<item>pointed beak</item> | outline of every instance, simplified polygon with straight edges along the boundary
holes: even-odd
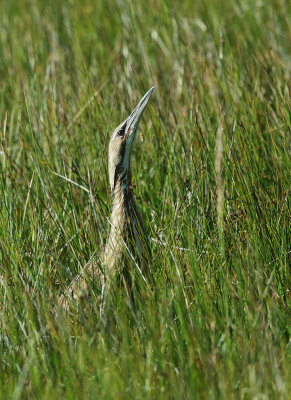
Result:
[[[155,87],[152,87],[143,97],[127,119],[125,121],[126,126],[125,131],[125,136],[124,136],[127,142],[128,141],[133,142],[137,128],[139,124],[141,117],[150,97],[152,92],[154,91]]]

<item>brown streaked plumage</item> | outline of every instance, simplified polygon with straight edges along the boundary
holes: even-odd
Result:
[[[67,310],[70,298],[79,299],[88,295],[89,291],[88,282],[93,280],[99,286],[103,293],[107,290],[111,282],[118,276],[126,283],[127,288],[132,284],[131,273],[127,266],[129,258],[133,258],[135,264],[144,281],[147,282],[148,277],[150,276],[148,262],[150,251],[143,222],[134,198],[131,181],[131,156],[136,134],[140,119],[151,94],[154,89],[153,86],[144,96],[128,118],[119,125],[114,131],[110,140],[108,152],[108,165],[109,179],[112,197],[112,210],[110,222],[111,226],[107,242],[103,253],[100,258],[102,267],[102,271],[96,261],[89,262],[77,277],[71,283],[59,300],[59,304]]]

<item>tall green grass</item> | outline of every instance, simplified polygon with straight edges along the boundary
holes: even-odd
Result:
[[[2,0],[0,11],[0,179],[0,399],[263,399],[287,399],[291,391],[290,350],[290,91],[290,13],[285,0],[192,1],[132,0],[80,1]],[[55,302],[66,286],[91,257],[97,258],[104,245],[109,225],[110,197],[107,175],[107,147],[110,133],[128,114],[145,92],[155,84],[156,88],[142,119],[133,164],[136,197],[151,241],[156,278],[154,293],[139,293],[133,310],[121,289],[117,290],[103,321],[99,318],[97,302],[70,315],[55,315]]]

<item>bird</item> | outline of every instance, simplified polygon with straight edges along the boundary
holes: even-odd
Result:
[[[116,127],[110,138],[108,150],[108,172],[112,207],[109,233],[105,247],[100,257],[100,264],[95,260],[87,263],[80,273],[76,276],[59,299],[58,304],[67,311],[72,299],[81,300],[88,298],[90,290],[90,283],[98,286],[104,298],[113,282],[123,283],[129,293],[132,289],[134,277],[139,275],[139,280],[149,285],[152,274],[150,266],[151,251],[144,224],[135,200],[132,185],[131,158],[140,120],[151,95],[156,87],[151,87],[146,93],[128,117]],[[131,270],[134,265],[135,271]]]

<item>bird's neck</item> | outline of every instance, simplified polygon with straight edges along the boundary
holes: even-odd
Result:
[[[119,178],[116,183],[114,188],[112,192],[112,201],[111,224],[111,233],[113,231],[122,238],[125,239],[126,231],[126,227],[127,221],[129,217],[128,212],[127,202],[133,200],[134,202],[133,195],[129,192],[131,192],[130,185],[130,181],[123,179]]]
[[[117,179],[112,195],[111,229],[106,248],[106,263],[110,271],[111,270],[119,265],[125,252],[129,250],[133,255],[137,253],[144,254],[144,244],[145,232],[143,223],[139,211],[135,202],[133,193],[131,187],[131,179],[127,177]]]
[[[125,242],[131,239],[132,231],[132,226],[140,226],[142,230],[144,230],[143,223],[135,201],[133,192],[132,190],[131,175],[129,175],[124,178],[119,178],[116,183],[115,187],[112,194],[112,205],[111,222],[112,226],[118,235],[122,237]]]

